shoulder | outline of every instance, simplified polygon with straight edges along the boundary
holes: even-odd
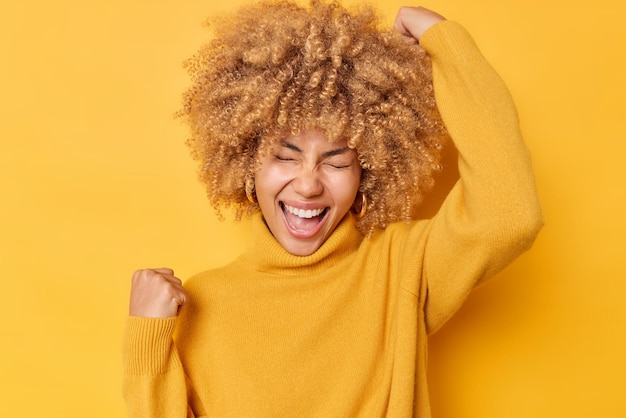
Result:
[[[369,250],[380,252],[383,248],[389,251],[403,251],[408,250],[413,251],[420,246],[420,242],[425,242],[429,231],[430,219],[423,220],[415,220],[408,222],[401,221],[389,224],[384,230],[380,230],[376,232],[370,237],[363,242]]]
[[[242,271],[245,267],[242,262],[241,257],[238,258],[229,263],[224,266],[200,272],[188,278],[183,284],[186,290],[191,294],[204,293],[210,290],[214,291],[225,286],[233,285],[237,281],[236,278],[241,276]]]

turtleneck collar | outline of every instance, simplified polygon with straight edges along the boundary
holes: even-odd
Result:
[[[322,270],[326,270],[331,266],[335,265],[358,248],[363,238],[362,234],[357,230],[353,217],[348,213],[330,236],[315,253],[307,256],[298,256],[288,253],[273,236],[266,225],[260,212],[252,216],[251,231],[251,238],[246,251],[243,256],[247,261],[256,266],[257,270],[279,275],[300,275],[304,273],[310,274]]]

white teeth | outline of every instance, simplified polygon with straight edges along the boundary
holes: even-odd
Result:
[[[284,205],[288,212],[292,214],[301,218],[305,218],[309,219],[313,217],[319,216],[324,210],[324,209],[307,210],[295,208],[287,205],[286,204]]]

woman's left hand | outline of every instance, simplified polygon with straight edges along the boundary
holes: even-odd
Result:
[[[437,13],[428,9],[421,7],[405,7],[400,8],[396,17],[394,25],[394,29],[404,36],[411,42],[418,42],[421,37],[430,27],[439,22],[445,20],[445,18]]]

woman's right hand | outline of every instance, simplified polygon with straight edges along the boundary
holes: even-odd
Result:
[[[175,317],[180,309],[185,303],[188,295],[182,285],[181,280],[174,276],[173,270],[166,268],[158,268],[156,269],[150,269],[138,270],[133,274],[132,279],[129,313],[132,316],[159,318]]]

